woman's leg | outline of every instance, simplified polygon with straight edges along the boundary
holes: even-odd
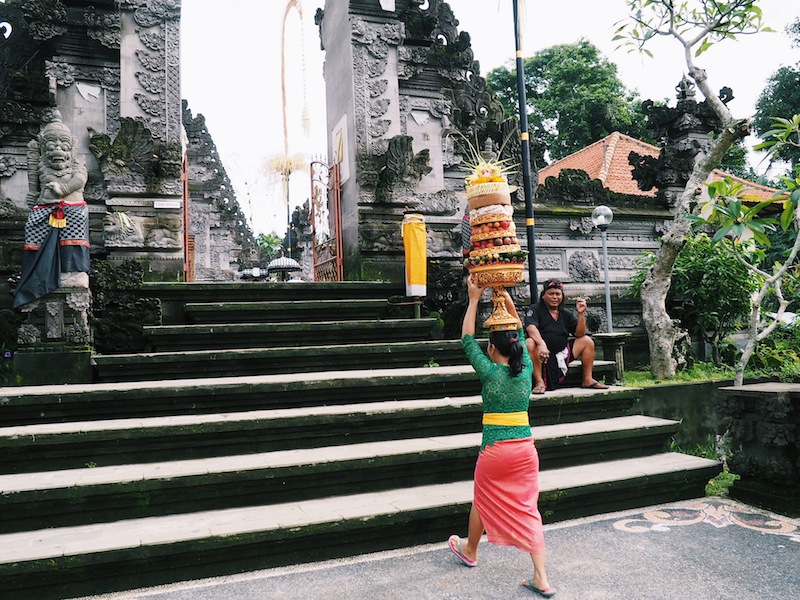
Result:
[[[465,543],[461,543],[461,550],[464,555],[471,560],[477,560],[477,553],[479,544],[484,532],[483,524],[477,510],[473,504],[470,513],[468,527],[468,537]]]
[[[547,591],[551,588],[547,576],[545,566],[545,554],[535,554],[531,553],[531,557],[534,569],[534,575],[530,582],[537,588],[543,591]]]

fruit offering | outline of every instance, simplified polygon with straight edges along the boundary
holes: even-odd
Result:
[[[487,286],[519,283],[523,278],[522,267],[528,253],[520,248],[514,223],[509,187],[501,166],[481,159],[474,167],[471,175],[465,179],[471,230],[469,254],[464,263],[467,269],[478,276],[479,285]],[[486,267],[507,267],[503,271]]]

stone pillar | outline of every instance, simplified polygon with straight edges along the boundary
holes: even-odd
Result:
[[[145,280],[176,281],[183,278],[184,248],[182,215],[183,207],[181,176],[182,152],[181,141],[182,106],[180,92],[179,30],[180,3],[173,0],[119,0],[119,123],[116,131],[94,132],[89,145],[103,172],[106,212],[103,224],[103,239],[110,263],[117,265],[130,258],[145,265]]]
[[[721,388],[717,409],[722,417],[731,437],[730,443],[734,453],[729,462],[731,472],[741,475],[741,479],[735,482],[730,490],[730,497],[792,517],[800,516],[800,384],[761,383],[734,387]]]
[[[614,381],[607,383],[620,383],[624,381],[624,358],[623,347],[626,341],[631,335],[630,333],[598,333],[591,336],[600,343],[603,353],[603,359],[608,361],[612,360],[615,362]]]
[[[401,226],[405,211],[423,213],[428,227],[428,258],[446,260],[456,266],[461,257],[460,224],[466,202],[463,193],[465,140],[479,140],[482,145],[490,132],[499,146],[502,141],[497,125],[503,121],[502,108],[488,91],[472,52],[468,35],[457,30],[458,22],[448,4],[440,0],[423,3],[410,0],[383,3],[376,0],[341,1],[329,0],[316,18],[324,51],[330,163],[340,164],[342,191],[342,231],[345,279],[386,280],[402,285],[404,268]]]
[[[91,351],[91,333],[88,320],[91,298],[89,290],[85,288],[60,287],[45,297],[25,305],[20,310],[25,322],[19,328],[17,352],[14,357],[14,369],[19,385],[32,385],[92,382]]]

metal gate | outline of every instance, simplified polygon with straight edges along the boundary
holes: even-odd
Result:
[[[343,281],[341,205],[341,193],[339,165],[335,164],[331,167],[321,161],[312,161],[310,166],[311,184],[311,211],[314,277],[314,281]]]

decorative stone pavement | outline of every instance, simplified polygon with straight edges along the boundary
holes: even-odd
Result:
[[[689,598],[693,600],[763,600],[800,598],[800,520],[780,516],[726,499],[707,498],[559,523],[545,526],[549,576],[560,600],[669,600]],[[478,568],[467,569],[448,551],[445,539],[441,543],[347,559],[270,570],[94,597],[98,600],[311,600],[323,599],[352,600],[399,598],[418,600],[498,600],[538,598],[518,584],[521,579],[531,575],[530,558],[516,549],[482,543]],[[466,535],[466,513],[463,531],[453,532]]]

